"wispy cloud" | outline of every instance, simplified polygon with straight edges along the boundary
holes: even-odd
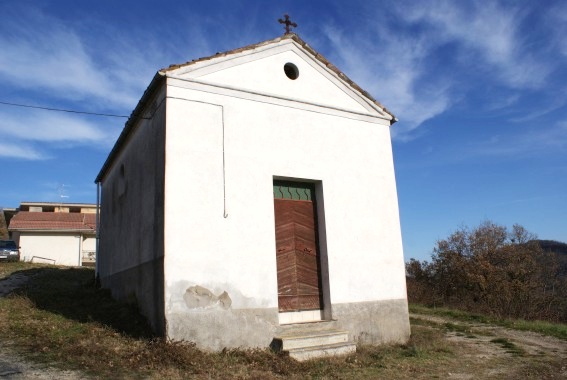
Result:
[[[496,70],[493,79],[499,80],[514,88],[537,88],[543,85],[552,69],[552,65],[537,58],[537,52],[532,48],[527,47],[525,39],[521,31],[521,25],[526,16],[520,7],[496,2],[471,2],[466,4],[440,0],[432,3],[422,3],[409,9],[398,7],[409,22],[428,25],[439,43],[457,43],[463,45],[458,51],[467,61],[468,66],[485,64],[491,70]]]
[[[28,144],[23,144],[20,142],[15,142],[8,139],[0,142],[0,157],[5,158],[12,158],[28,160],[44,160],[50,158],[44,154]]]
[[[168,26],[154,25],[146,31],[142,28],[125,33],[121,26],[114,25],[97,18],[87,19],[77,22],[60,19],[40,7],[12,4],[8,7],[0,4],[0,88],[4,89],[6,101],[85,111],[122,114],[129,115],[156,71],[172,63],[180,63],[197,56],[209,54],[211,36],[207,36],[198,15],[179,16],[188,26],[179,34],[179,29]],[[0,132],[4,139],[2,157],[24,158],[37,160],[49,158],[46,149],[54,153],[53,148],[75,146],[111,146],[124,124],[125,119],[114,120],[87,118],[73,115],[44,112],[18,112],[2,107],[0,111]],[[15,101],[9,94],[18,94],[22,100]],[[41,143],[50,142],[49,147]]]
[[[563,154],[567,148],[567,122],[563,122],[551,127],[545,128],[534,126],[530,129],[511,134],[491,136],[488,140],[471,143],[463,152],[465,155],[478,157],[479,156],[518,157],[524,158],[535,153]]]
[[[93,38],[76,24],[66,23],[45,13],[41,9],[24,6],[0,7],[3,16],[0,25],[0,84],[6,97],[13,93],[20,94],[21,102],[11,97],[3,99],[27,104],[34,103],[44,106],[94,112],[102,109],[106,112],[128,114],[134,106],[157,68],[145,59],[143,50],[130,37],[123,37],[102,25],[96,29],[97,38]],[[51,159],[55,148],[79,146],[110,147],[126,119],[113,120],[50,112],[18,109],[2,106],[0,110],[0,132],[2,138],[0,157],[35,160]],[[34,98],[33,102],[21,95],[23,90]],[[148,39],[149,47],[153,43]]]
[[[552,60],[539,56],[542,52],[539,46],[530,45],[524,23],[528,16],[521,8],[509,3],[450,2],[441,0],[427,3],[415,2],[390,2],[388,7],[378,9],[366,8],[356,30],[349,31],[329,22],[323,29],[336,55],[332,57],[345,72],[374,95],[399,117],[401,122],[393,129],[394,137],[400,140],[410,140],[417,135],[413,131],[426,121],[444,112],[463,99],[471,89],[494,86],[501,86],[512,91],[524,89],[534,91],[541,89],[545,86],[555,65]],[[492,110],[516,104],[520,95],[508,95],[506,99],[496,99],[486,96],[484,109]]]
[[[567,5],[564,3],[560,3],[549,7],[545,15],[545,24],[548,26],[552,39],[551,43],[555,49],[557,49],[564,57],[567,56],[567,40],[564,35],[567,35]]]
[[[89,121],[87,117],[58,113],[32,110],[25,112],[18,110],[13,113],[0,108],[0,134],[2,138],[0,146],[0,157],[35,160],[45,160],[53,157],[53,149],[60,148],[67,148],[79,146],[88,147],[109,148],[115,140],[123,124],[123,119],[109,123],[105,120],[95,122]]]
[[[347,74],[373,94],[395,114],[403,122],[392,131],[401,139],[409,138],[408,133],[425,121],[445,111],[451,105],[451,87],[447,78],[439,77],[425,79],[427,73],[423,61],[431,51],[433,47],[427,39],[418,39],[396,34],[394,31],[381,26],[375,26],[376,30],[372,34],[377,36],[375,40],[359,39],[348,34],[333,26],[327,26],[324,30],[332,46],[330,50],[334,52],[337,63]],[[356,44],[351,43],[353,39],[358,40]]]
[[[139,77],[135,80],[125,74],[124,67],[130,67],[130,71],[136,71],[132,62],[142,62],[141,53],[132,49],[125,49],[119,38],[107,40],[106,49],[116,62],[120,60],[122,64],[108,65],[94,57],[103,57],[107,59],[106,55],[95,54],[87,43],[87,38],[71,27],[58,20],[44,14],[40,10],[29,8],[19,10],[17,19],[4,18],[0,27],[0,44],[2,51],[0,58],[0,79],[16,88],[48,92],[51,97],[75,101],[88,100],[93,108],[97,105],[114,108],[125,107],[129,109],[134,105],[147,78]]]
[[[32,112],[25,115],[20,114],[16,116],[14,115],[0,113],[0,132],[3,136],[14,138],[19,140],[53,142],[74,142],[78,144],[84,144],[103,141],[107,135],[97,126],[79,118],[59,114],[49,113]]]

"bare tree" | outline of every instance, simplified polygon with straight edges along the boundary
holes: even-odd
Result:
[[[543,250],[533,234],[520,225],[514,225],[510,231],[505,227],[486,220],[474,229],[460,228],[445,239],[439,240],[434,248],[431,262],[411,260],[406,266],[408,278],[408,294],[410,301],[433,305],[444,305],[493,315],[529,319],[542,319],[560,321],[567,321],[567,280],[562,274],[558,255]]]

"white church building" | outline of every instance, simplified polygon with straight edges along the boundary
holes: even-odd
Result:
[[[357,343],[370,344],[405,342],[410,334],[402,244],[390,133],[396,117],[292,32],[278,38],[163,69],[157,72],[138,104],[97,177],[101,205],[97,270],[101,283],[119,300],[134,296],[156,332],[171,339],[191,341],[206,349],[219,350],[225,347],[277,347],[300,359],[316,356],[315,351],[329,354],[351,352]],[[308,337],[298,344],[297,336]]]

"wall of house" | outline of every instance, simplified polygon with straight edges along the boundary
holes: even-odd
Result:
[[[111,289],[113,296],[122,300],[135,301],[139,304],[140,310],[148,319],[158,334],[164,332],[163,299],[163,215],[165,112],[162,102],[166,93],[163,88],[149,104],[144,116],[149,119],[141,119],[102,181],[101,192],[100,235],[98,262],[98,268],[102,286]]]
[[[95,266],[96,254],[96,235],[83,235],[82,250],[82,265],[87,266]]]
[[[59,233],[57,232],[27,232],[23,231],[19,233],[19,243],[22,261],[29,261],[59,265],[77,266],[81,265],[82,235],[78,232]]]
[[[95,251],[96,247],[96,240],[95,235],[83,235],[83,239],[82,248],[83,251]]]
[[[325,230],[323,235],[327,261],[331,318],[337,319],[338,327],[350,328],[354,340],[369,343],[404,341],[410,336],[405,284],[405,275],[389,127],[389,121],[377,117],[377,113],[344,110],[208,86],[176,79],[168,79],[165,199],[165,312],[169,338],[193,340],[201,346],[214,349],[242,346],[267,346],[279,330],[273,198],[272,187],[274,177],[317,181],[324,199]],[[267,81],[278,82],[273,77],[284,73],[259,71],[257,75]],[[285,61],[298,58],[284,53],[276,70],[281,70]],[[304,99],[318,99],[317,88],[313,87],[312,94],[301,94]],[[250,75],[244,64],[242,72],[234,71],[235,77]]]

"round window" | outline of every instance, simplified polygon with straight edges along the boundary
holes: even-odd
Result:
[[[294,65],[294,64],[289,62],[284,65],[284,71],[286,75],[289,79],[293,80],[297,79],[299,75],[299,71],[296,65]]]

